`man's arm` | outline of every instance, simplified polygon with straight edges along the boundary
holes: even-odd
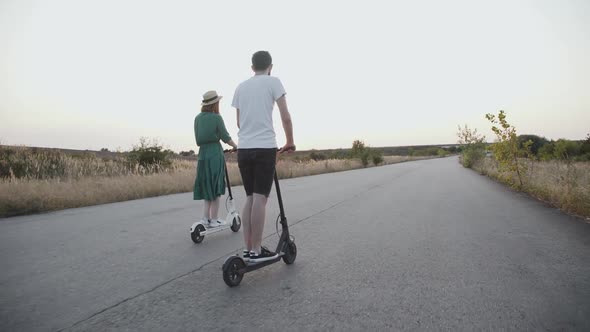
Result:
[[[239,109],[236,108],[237,125],[238,129],[240,128],[240,120]]]
[[[288,110],[285,94],[276,101],[279,109],[283,127],[286,137],[286,145],[282,148],[280,152],[283,152],[289,150],[294,150],[295,146],[293,135],[293,126],[291,116]]]

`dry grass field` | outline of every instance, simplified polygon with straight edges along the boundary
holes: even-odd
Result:
[[[581,216],[590,217],[590,162],[573,162],[555,161],[527,161],[527,172],[523,180],[524,184],[522,190],[539,199],[570,213]],[[499,172],[496,162],[491,158],[484,158],[483,160],[476,163],[473,168],[481,173],[489,176],[505,183],[513,183],[512,178],[514,175]]]
[[[0,217],[10,216],[86,206],[192,191],[196,172],[196,161],[173,159],[171,165],[161,169],[157,165],[145,167],[138,164],[131,164],[123,158],[100,158],[93,154],[74,156],[58,152],[42,152],[33,154],[28,148],[19,148],[8,158],[3,159],[5,165],[0,165],[5,174],[0,179]],[[362,168],[360,160],[346,159],[315,161],[298,161],[287,159],[278,161],[277,171],[280,178],[290,178]],[[236,162],[228,162],[228,169],[233,186],[242,184]],[[383,164],[390,164],[426,158],[417,157],[385,156]],[[6,160],[12,160],[12,165],[6,165]],[[21,174],[16,175],[13,166]]]

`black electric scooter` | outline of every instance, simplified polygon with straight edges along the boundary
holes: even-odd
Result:
[[[222,268],[224,282],[230,287],[234,287],[239,285],[242,279],[244,274],[264,267],[282,260],[289,265],[294,263],[297,255],[297,248],[294,241],[294,237],[290,235],[287,220],[285,213],[277,174],[275,171],[274,178],[275,188],[277,195],[279,205],[280,213],[277,219],[277,233],[278,231],[278,224],[280,221],[282,232],[281,230],[279,241],[275,251],[279,255],[274,259],[258,263],[246,262],[238,255],[228,257],[224,263]]]
[[[228,213],[225,221],[225,225],[214,228],[208,228],[199,221],[194,223],[193,224],[190,229],[190,235],[193,242],[200,243],[204,240],[205,236],[229,229],[230,229],[234,232],[238,232],[241,227],[241,218],[236,209],[230,183],[229,175],[227,167],[227,163],[225,163],[225,176],[228,193],[228,197],[226,201],[226,209]],[[224,153],[233,152],[236,150],[224,150]]]

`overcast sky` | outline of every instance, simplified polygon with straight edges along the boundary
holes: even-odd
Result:
[[[262,49],[270,51],[274,60],[274,75],[282,79],[294,122],[296,144],[300,149],[349,147],[355,138],[374,146],[455,143],[456,126],[467,123],[492,137],[483,114],[503,109],[520,133],[533,133],[552,138],[583,139],[590,128],[590,1],[555,0],[459,1],[168,1],[0,0],[0,142],[8,144],[87,149],[129,149],[141,136],[155,137],[175,151],[194,149],[193,124],[203,92],[214,88],[224,97],[220,110],[233,137],[237,138],[235,111],[230,105],[236,85],[251,76],[250,59],[253,52]],[[274,119],[280,145],[285,142],[277,111]]]

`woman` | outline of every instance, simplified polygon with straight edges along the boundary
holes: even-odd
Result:
[[[224,225],[224,222],[218,219],[219,201],[219,197],[225,193],[225,165],[223,151],[220,140],[233,147],[233,149],[237,149],[237,146],[231,138],[227,131],[223,120],[219,113],[219,102],[222,96],[218,96],[216,91],[208,91],[203,96],[201,113],[196,116],[194,123],[194,128],[196,143],[200,147],[198,155],[197,174],[194,186],[194,200],[205,200],[203,215],[201,223],[208,227],[218,227]]]

